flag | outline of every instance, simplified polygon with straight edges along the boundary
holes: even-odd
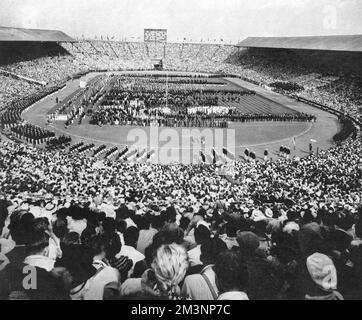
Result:
[[[217,160],[217,155],[215,150],[213,147],[212,152],[212,157],[213,155],[212,163],[215,164],[216,164]]]
[[[155,155],[155,150],[151,150],[147,155],[147,162],[150,162],[151,160]]]
[[[235,160],[235,155],[233,154],[225,148],[223,148],[222,151],[223,151],[223,155],[226,161],[227,160]]]
[[[206,162],[206,158],[204,153],[200,151],[201,159],[204,164]]]
[[[129,150],[127,146],[123,151],[120,152],[119,160],[120,159],[125,159],[127,162],[127,156],[129,152]]]
[[[148,159],[147,156],[148,158],[148,154],[146,150],[147,149],[143,149],[141,152],[141,154],[140,152],[136,161],[139,162],[143,161],[144,159]]]
[[[312,143],[316,143],[318,141],[314,139],[310,139],[310,140]]]

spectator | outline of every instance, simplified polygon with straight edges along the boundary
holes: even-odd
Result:
[[[218,300],[249,300],[248,296],[244,291],[246,287],[248,279],[247,271],[245,265],[244,267],[239,256],[237,253],[229,250],[219,254],[217,258],[215,263],[216,285],[219,289],[219,295]]]

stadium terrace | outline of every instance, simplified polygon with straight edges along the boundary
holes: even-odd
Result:
[[[310,38],[287,39],[249,38],[237,45],[193,43],[168,43],[166,29],[147,29],[143,42],[104,40],[76,40],[60,31],[20,29],[1,27],[0,36],[0,299],[9,300],[238,300],[335,300],[362,299],[362,143],[360,130],[362,121],[361,51],[354,45],[356,37]],[[175,151],[177,157],[195,150],[193,160],[184,164],[171,158],[167,165],[161,161]],[[137,139],[126,140],[132,129],[146,136],[146,144]],[[177,145],[184,138],[193,146]],[[178,138],[175,146],[170,143],[172,134]],[[233,131],[232,142],[224,133]],[[162,140],[166,151],[156,145]],[[210,133],[210,138],[202,134],[203,129]],[[158,133],[153,141],[154,128]],[[190,132],[186,138],[182,130]],[[33,271],[37,279],[34,286]]]

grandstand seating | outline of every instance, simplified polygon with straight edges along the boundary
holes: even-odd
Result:
[[[170,70],[222,72],[232,74],[262,85],[283,81],[303,83],[296,97],[307,97],[318,107],[318,102],[361,120],[360,89],[358,79],[347,74],[325,74],[315,66],[301,67],[289,53],[282,57],[255,54],[253,50],[235,53],[235,47],[205,44],[167,44],[161,46],[131,42],[79,41],[62,43],[61,54],[28,55],[0,64],[3,69],[52,84],[45,87],[0,75],[0,109],[2,124],[10,127],[16,137],[27,140],[28,144],[0,139],[0,231],[1,235],[0,278],[0,299],[145,299],[194,299],[191,288],[196,284],[196,291],[209,299],[222,298],[227,294],[233,298],[263,300],[294,299],[327,300],[348,298],[362,299],[362,271],[361,167],[362,145],[360,131],[350,138],[351,119],[342,119],[344,127],[338,139],[345,139],[344,143],[316,154],[311,151],[306,157],[290,159],[287,154],[276,161],[269,161],[267,149],[264,162],[257,160],[254,153],[247,150],[241,160],[224,148],[220,156],[215,151],[210,162],[195,165],[148,163],[155,151],[140,150],[80,142],[69,146],[70,140],[66,137],[55,138],[53,132],[22,122],[21,112],[43,97],[61,88],[73,73],[79,75],[91,70],[152,69],[151,57],[164,55],[165,67]],[[241,112],[269,112],[264,98],[251,94],[244,94],[236,106]],[[22,268],[36,259],[38,275],[42,275],[39,288],[24,291]],[[207,270],[214,280],[210,286],[206,285],[200,270]],[[321,283],[331,275],[338,277],[327,290]],[[48,150],[30,145],[48,142]],[[290,95],[286,85],[281,93]],[[326,266],[329,274],[323,278]],[[200,153],[203,158],[211,156]]]

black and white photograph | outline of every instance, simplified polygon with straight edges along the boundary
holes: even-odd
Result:
[[[235,305],[242,306],[245,301],[276,300],[291,301],[362,300],[362,0],[0,0],[0,300],[112,300],[127,306],[120,312],[133,318],[199,316],[236,317]]]

